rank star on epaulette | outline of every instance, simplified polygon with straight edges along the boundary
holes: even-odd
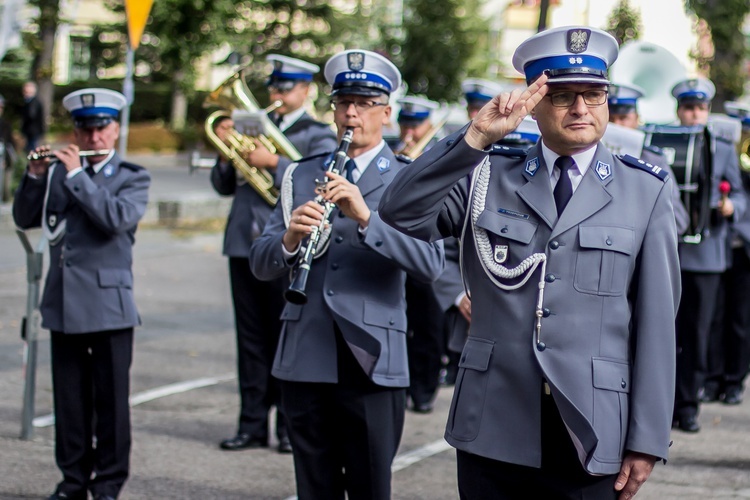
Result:
[[[537,171],[539,167],[539,162],[538,157],[536,157],[526,162],[526,165],[525,172],[532,176],[534,176]]]
[[[608,164],[601,162],[603,161],[598,161],[595,170],[598,176],[602,181],[606,179],[612,175],[611,170],[611,166]]]

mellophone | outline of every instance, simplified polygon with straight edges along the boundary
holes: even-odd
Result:
[[[56,158],[55,154],[51,150],[46,152],[32,152],[27,155],[27,160],[32,161],[47,158]],[[104,149],[100,150],[87,150],[79,151],[78,155],[81,157],[98,156],[103,156],[107,155],[112,151],[109,149]]]

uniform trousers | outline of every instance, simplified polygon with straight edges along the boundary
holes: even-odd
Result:
[[[712,382],[721,394],[729,387],[741,388],[750,364],[750,308],[746,299],[750,293],[750,259],[747,248],[745,246],[733,249],[732,267],[722,275],[721,299],[721,307],[717,308],[715,327],[711,333],[709,344],[707,385]]]
[[[56,462],[63,475],[63,481],[57,486],[57,492],[67,494],[70,499],[85,499],[87,489],[94,495],[108,495],[116,498],[128,476],[131,441],[129,402],[129,370],[132,362],[133,328],[82,334],[67,334],[56,331],[51,332],[51,355],[55,424]]]
[[[281,280],[267,281],[260,281],[251,273],[248,258],[229,257],[230,278],[236,325],[238,382],[240,394],[240,411],[238,427],[238,433],[245,433],[267,445],[269,438],[269,414],[271,407],[279,402],[278,382],[270,375],[281,328],[280,315],[283,308],[283,293]],[[276,420],[276,433],[278,438],[286,437],[286,429],[282,413],[277,411]]]
[[[577,452],[551,395],[542,394],[541,411],[541,447],[542,459],[541,468],[531,467],[495,460],[458,450],[457,455],[458,485],[460,498],[464,500],[513,500],[542,499],[599,500],[616,499],[618,495],[614,488],[617,475],[591,475],[586,472],[578,459]]]
[[[410,380],[409,395],[415,405],[426,405],[432,402],[437,392],[440,372],[442,347],[444,343],[445,315],[437,300],[431,285],[407,277],[406,286],[406,295],[408,328],[407,345]]]
[[[707,370],[708,345],[713,318],[715,314],[721,279],[721,273],[702,273],[681,271],[682,294],[676,320],[676,334],[677,350],[675,406],[674,411],[676,419],[697,415],[699,404],[698,394],[703,384]]]
[[[281,381],[282,404],[287,420],[294,458],[297,493],[299,500],[343,500],[345,496],[349,500],[389,500],[391,496],[391,465],[399,445],[404,425],[405,389],[378,386],[368,378],[344,341],[340,331],[336,327],[338,374],[339,383],[317,383]]]

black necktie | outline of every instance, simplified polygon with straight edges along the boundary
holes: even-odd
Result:
[[[553,193],[557,209],[558,217],[562,213],[573,194],[572,184],[568,172],[575,164],[574,160],[569,156],[561,156],[555,161],[555,165],[560,171],[560,176]]]
[[[272,116],[272,121],[277,128],[280,127],[283,117],[280,115],[276,113],[275,112]]]
[[[89,177],[93,177],[95,174],[95,172],[92,166],[87,166],[84,170],[88,175]]]
[[[353,172],[356,168],[356,166],[355,162],[351,159],[349,159],[346,163],[344,168],[345,170],[345,176],[347,180],[351,183],[354,183]]]

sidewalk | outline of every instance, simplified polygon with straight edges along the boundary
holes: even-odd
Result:
[[[181,221],[191,221],[226,217],[232,201],[232,197],[220,197],[211,187],[209,179],[209,169],[196,170],[191,174],[189,169],[190,153],[164,154],[135,154],[126,156],[128,161],[146,167],[152,175],[147,211],[142,220],[143,225],[161,223],[166,225]],[[11,203],[0,204],[0,228],[9,229],[14,228]]]

